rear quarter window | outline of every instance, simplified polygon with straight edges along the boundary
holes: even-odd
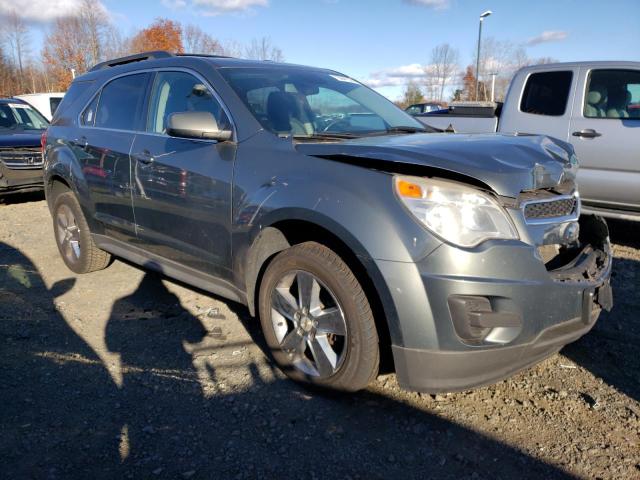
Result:
[[[55,123],[59,117],[64,116],[71,115],[71,111],[76,107],[76,102],[80,102],[90,94],[90,90],[94,83],[93,81],[74,81],[62,99],[54,99],[60,102],[54,108],[53,97],[51,100],[52,113],[53,117],[52,123]],[[77,108],[82,108],[78,104]]]
[[[520,110],[525,113],[550,116],[563,116],[567,107],[573,75],[572,71],[553,71],[547,72],[534,73],[528,77],[521,100],[520,106]]]

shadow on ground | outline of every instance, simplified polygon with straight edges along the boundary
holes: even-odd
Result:
[[[640,315],[640,296],[637,291],[640,284],[640,259],[626,258],[614,258],[612,281],[614,300],[614,309],[610,312],[603,312],[592,331],[578,341],[564,348],[561,353],[589,370],[595,375],[636,401],[640,401]],[[628,222],[609,220],[610,234],[613,243],[634,248],[640,248],[640,238],[637,233],[640,229],[639,225],[633,222]]]
[[[44,191],[36,191],[32,192],[28,192],[14,193],[7,195],[0,196],[0,206],[5,205],[10,205],[22,203],[34,202],[38,202],[44,200],[45,196]]]
[[[528,456],[515,448],[387,397],[370,392],[346,396],[309,392],[253,361],[225,353],[243,346],[226,344],[225,338],[207,339],[202,321],[184,309],[158,276],[147,273],[133,295],[115,301],[105,333],[108,350],[119,354],[123,365],[121,381],[114,381],[97,354],[72,330],[54,304],[55,298],[74,286],[71,279],[47,289],[35,266],[18,251],[0,242],[0,368],[4,375],[0,395],[2,434],[0,438],[0,476],[4,478],[348,478],[567,478],[567,474]],[[246,382],[234,389],[223,388],[222,381],[234,367],[245,372]],[[252,337],[260,336],[255,323],[244,322]],[[203,390],[202,375],[212,379],[212,390]]]

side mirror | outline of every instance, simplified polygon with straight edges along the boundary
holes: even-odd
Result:
[[[182,112],[170,114],[168,118],[166,130],[168,135],[175,137],[224,141],[231,139],[232,135],[232,131],[228,130],[220,130],[217,122],[214,116],[209,112],[199,112],[191,111],[189,112]]]

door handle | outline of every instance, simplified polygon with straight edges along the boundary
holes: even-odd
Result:
[[[79,138],[72,141],[74,142],[72,142],[74,145],[79,147],[86,151],[86,150],[88,146],[88,141],[86,137],[84,136],[83,136]]]
[[[573,132],[572,135],[576,137],[589,138],[595,138],[601,136],[602,134],[598,132],[593,129],[584,129],[582,130]]]
[[[143,164],[148,165],[154,162],[154,158],[148,150],[145,150],[135,156],[138,161]]]

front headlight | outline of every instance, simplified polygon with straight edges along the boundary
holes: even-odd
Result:
[[[396,176],[394,180],[395,190],[399,198],[413,215],[426,227],[446,241],[462,247],[473,247],[488,239],[519,239],[518,234],[506,212],[493,197],[476,189],[452,182],[418,177]]]

